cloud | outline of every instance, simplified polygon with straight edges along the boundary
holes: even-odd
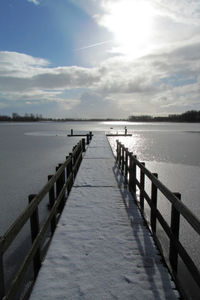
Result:
[[[92,85],[100,79],[99,74],[97,69],[93,68],[84,68],[75,66],[69,67],[49,67],[49,62],[43,59],[37,58],[24,54],[17,53],[13,52],[0,52],[0,89],[3,91],[24,91],[38,89],[44,90],[45,89],[67,89],[84,87],[88,87]]]
[[[0,51],[0,75],[23,78],[31,77],[34,75],[39,74],[43,72],[45,67],[48,67],[49,63],[48,61],[44,59],[31,56],[23,53],[4,51]]]
[[[53,101],[56,102],[60,110],[64,111],[65,114],[67,110],[68,111],[71,111],[73,108],[78,106],[80,102],[80,99],[67,98],[65,99],[60,99],[57,101]],[[77,117],[80,117],[80,115],[79,113]]]
[[[115,118],[119,118],[126,117],[126,112],[124,115],[124,113],[118,106],[116,102],[116,99],[108,96],[102,96],[102,94],[91,90],[90,90],[83,92],[80,98],[79,104],[78,104],[71,110],[71,114],[75,117],[80,118]]]
[[[173,1],[173,2],[169,0],[153,0],[155,1],[151,1],[153,5],[159,13],[162,16],[166,16],[172,19],[178,23],[181,23],[199,25],[200,21],[200,19],[199,0],[191,0]]]
[[[74,98],[69,95],[65,95],[66,91],[80,88],[85,89],[94,86],[96,82],[100,80],[100,75],[96,69],[83,68],[75,66],[69,67],[50,67],[49,62],[43,59],[37,58],[24,54],[13,52],[0,52],[0,99],[6,99],[12,106],[14,102],[17,103],[31,104],[55,103],[62,110],[69,110],[80,103],[79,96]]]
[[[28,0],[28,2],[30,2],[36,5],[39,5],[40,4],[39,0]]]
[[[199,79],[200,51],[200,44],[195,40],[194,44],[190,41],[184,45],[163,51],[156,52],[134,60],[120,56],[108,59],[104,61],[97,67],[85,68],[87,67],[72,66],[52,67],[48,61],[40,58],[36,58],[28,55],[14,52],[0,52],[0,97],[1,107],[5,107],[5,99],[7,105],[17,103],[44,105],[54,104],[62,115],[67,114],[78,117],[127,117],[131,114],[136,113],[150,114],[181,112],[186,108],[199,109],[199,105],[200,83]]]

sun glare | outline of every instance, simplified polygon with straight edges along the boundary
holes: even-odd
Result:
[[[134,55],[138,55],[139,53],[144,51],[144,48],[149,47],[149,43],[151,43],[151,40],[153,28],[153,23],[154,11],[150,4],[146,2],[142,1],[126,0],[116,1],[116,3],[111,5],[107,7],[108,11],[103,20],[104,24],[114,35],[115,42],[118,47],[123,54]]]

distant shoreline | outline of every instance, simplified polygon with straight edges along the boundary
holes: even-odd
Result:
[[[41,122],[45,123],[52,122],[118,122],[137,123],[200,123],[200,120],[197,121],[175,120],[134,120],[135,121],[124,119],[82,119],[54,119],[48,120],[50,119],[44,120],[14,120],[10,119],[12,120],[0,120],[0,123],[36,123]]]
[[[145,120],[138,120],[132,121],[125,119],[86,119],[82,120],[78,119],[69,120],[57,119],[53,119],[51,120],[35,120],[33,121],[29,120],[23,121],[25,120],[0,120],[0,123],[36,123],[41,122],[45,123],[52,122],[118,122],[137,123],[200,123],[200,121],[193,121],[179,120],[174,121],[170,120],[153,120],[149,121]]]
[[[12,114],[12,117],[4,115],[0,115],[0,122],[114,122],[112,121],[117,122],[121,121],[126,122],[148,122],[150,123],[155,122],[184,123],[200,123],[200,111],[192,110],[191,111],[187,111],[181,114],[171,114],[167,116],[154,116],[156,117],[149,115],[133,115],[128,117],[127,119],[123,118],[90,118],[86,119],[78,118],[45,118],[41,115],[26,114],[23,116],[19,115],[15,113]]]
[[[0,120],[0,123],[36,123],[41,122],[45,123],[52,122],[118,122],[137,123],[200,123],[200,120],[196,121],[197,120],[186,121],[188,120],[153,120],[155,119],[149,120],[141,120],[143,119],[137,120],[118,119],[51,119],[33,120],[15,120],[9,119],[11,120]]]

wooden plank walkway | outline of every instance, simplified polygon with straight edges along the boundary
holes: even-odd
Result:
[[[145,225],[137,207],[134,203],[129,192],[123,186],[121,177],[106,137],[102,133],[94,136],[92,141],[86,152],[67,203],[64,209],[49,249],[40,271],[30,298],[32,300],[49,299],[71,299],[136,299],[141,300],[160,299],[179,299],[179,295],[175,288],[166,268],[163,264],[149,232]]]

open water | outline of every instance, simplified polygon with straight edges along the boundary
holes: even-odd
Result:
[[[28,203],[28,195],[39,191],[47,181],[47,175],[55,173],[55,168],[57,164],[63,162],[74,145],[81,139],[77,137],[67,137],[72,127],[75,133],[85,133],[92,130],[95,134],[102,132],[120,133],[124,131],[124,127],[127,127],[128,133],[132,133],[132,137],[123,137],[119,138],[140,160],[145,162],[148,169],[159,174],[159,179],[170,189],[174,192],[180,192],[182,195],[182,200],[199,218],[200,214],[200,161],[199,157],[200,149],[200,124],[176,123],[143,123],[121,122],[43,122],[39,123],[0,123],[0,236],[4,233]],[[195,238],[182,222],[184,226],[181,227],[181,236],[184,236],[183,241],[197,261],[199,267],[199,238]],[[169,208],[162,198],[159,203],[160,209],[168,216]],[[109,138],[111,144],[114,150],[116,146],[116,138]]]

